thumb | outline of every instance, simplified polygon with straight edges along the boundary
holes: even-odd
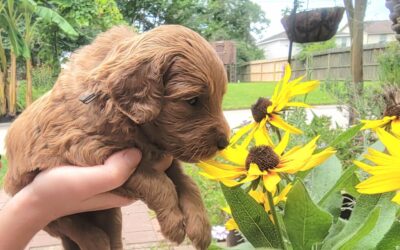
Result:
[[[117,187],[124,183],[135,170],[139,163],[141,159],[141,153],[138,149],[132,148],[133,149],[128,149],[117,152],[112,155],[105,161],[103,169],[110,175],[110,181],[115,182],[116,186]]]
[[[101,193],[109,191],[118,187],[122,185],[129,177],[135,170],[139,163],[141,159],[141,152],[137,149],[133,148],[120,151],[112,155],[107,159],[103,165],[93,167],[79,168],[81,171],[85,170],[87,178],[80,174],[80,178],[85,178],[85,184],[80,184],[87,186],[86,190],[91,190],[92,195]]]

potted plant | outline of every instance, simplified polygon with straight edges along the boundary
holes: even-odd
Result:
[[[304,11],[296,13],[296,6],[290,15],[285,15],[281,20],[288,37],[290,41],[298,43],[320,42],[328,40],[333,37],[336,33],[340,22],[343,16],[345,9],[346,8],[340,7],[320,8],[312,10]]]

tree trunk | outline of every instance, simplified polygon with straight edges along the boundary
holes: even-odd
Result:
[[[16,114],[16,101],[17,83],[17,79],[16,72],[17,74],[16,56],[14,52],[12,50],[10,53],[11,65],[10,71],[11,69],[10,75],[9,94],[9,115],[11,116],[15,116]]]
[[[5,94],[6,80],[5,75],[0,68],[0,116],[4,116],[7,112],[6,96]]]
[[[32,63],[30,58],[28,59],[26,59],[26,107],[27,107],[32,104]]]
[[[351,66],[352,80],[353,88],[351,88],[352,93],[350,94],[351,98],[350,103],[351,105],[349,115],[349,124],[352,125],[356,123],[357,119],[356,108],[355,104],[359,103],[360,98],[362,97],[363,91],[363,41],[364,21],[365,13],[367,5],[367,0],[355,0],[354,9],[346,9],[347,12],[351,12],[346,15],[353,17],[349,21],[349,26],[352,34],[351,38],[352,42],[351,47]]]

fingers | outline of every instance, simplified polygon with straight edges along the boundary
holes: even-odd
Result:
[[[105,193],[102,193],[94,196],[80,203],[76,208],[76,210],[70,212],[69,214],[72,214],[82,212],[95,211],[113,208],[117,207],[121,207],[129,205],[135,202],[136,200],[129,199],[109,192]]]
[[[89,197],[98,194],[107,192],[120,186],[125,182],[134,171],[138,165],[141,159],[141,152],[137,149],[127,149],[116,153],[111,156],[105,161],[104,165],[102,165],[91,167],[84,167],[74,168],[74,182],[78,184],[81,191],[81,195]]]

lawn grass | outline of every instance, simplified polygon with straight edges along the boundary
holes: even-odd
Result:
[[[271,97],[273,93],[276,83],[274,82],[267,82],[263,83],[232,83],[228,84],[228,89],[223,101],[223,110],[247,109],[251,107],[251,105],[255,103],[259,97]],[[326,92],[323,88],[323,85],[312,92],[307,96],[306,101],[308,104],[317,105],[334,104],[336,103],[335,99]],[[300,97],[303,102],[304,97]]]

